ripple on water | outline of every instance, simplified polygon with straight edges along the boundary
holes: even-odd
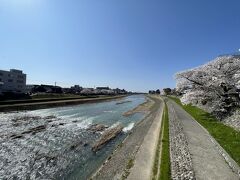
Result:
[[[131,123],[127,125],[123,130],[123,132],[127,132],[131,130],[134,126],[134,123]]]

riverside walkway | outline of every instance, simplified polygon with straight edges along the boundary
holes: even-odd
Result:
[[[173,101],[166,98],[167,104],[169,111],[170,133],[170,145],[171,167],[172,179],[186,179],[209,180],[239,180],[240,178],[237,172],[240,168],[238,166],[220,146],[200,124],[195,120],[177,104]]]

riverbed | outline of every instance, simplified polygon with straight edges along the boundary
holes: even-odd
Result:
[[[146,101],[145,96],[141,95],[135,95],[126,97],[122,99],[98,103],[61,107],[30,111],[26,111],[6,113],[0,113],[0,167],[0,176],[4,179],[14,178],[19,179],[86,179],[97,169],[121,142],[136,123],[143,119],[144,113],[136,113],[127,117],[122,115],[126,112],[136,107]],[[104,125],[110,128],[119,125],[123,126],[123,133],[116,138],[105,145],[101,150],[95,153],[90,149],[96,141],[100,138],[102,132],[95,132],[89,131],[89,127],[94,124],[99,124]]]

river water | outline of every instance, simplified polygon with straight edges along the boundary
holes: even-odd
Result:
[[[61,107],[37,110],[6,113],[0,113],[0,177],[4,179],[87,179],[98,168],[120,143],[137,122],[143,118],[144,113],[137,113],[129,117],[125,117],[121,114],[136,107],[145,101],[144,95],[134,95],[118,100],[104,102]],[[111,127],[121,124],[124,128],[123,133],[116,138],[105,145],[101,150],[96,153],[92,152],[91,147],[100,137],[102,133],[95,133],[87,129],[93,124],[102,124]],[[127,101],[125,103],[118,103]]]

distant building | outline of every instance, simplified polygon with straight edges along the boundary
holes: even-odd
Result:
[[[34,87],[35,87],[39,85],[27,84],[26,87],[26,93],[31,94]]]
[[[41,84],[42,85],[34,85],[34,86],[31,91],[31,93],[59,93],[59,94],[63,93],[62,88],[58,86],[49,85],[45,85]]]
[[[117,94],[120,94],[121,93],[121,89],[117,88],[112,90],[115,92],[113,93]]]
[[[96,87],[97,90],[110,90],[110,88],[108,87]]]
[[[70,88],[70,93],[74,94],[78,94],[84,89],[82,87],[78,85],[75,85]]]
[[[71,88],[62,88],[63,93],[66,94],[71,94],[72,92]]]
[[[0,70],[0,93],[8,92],[19,93],[25,93],[26,89],[26,74],[24,74],[21,70],[11,69],[8,71]]]

